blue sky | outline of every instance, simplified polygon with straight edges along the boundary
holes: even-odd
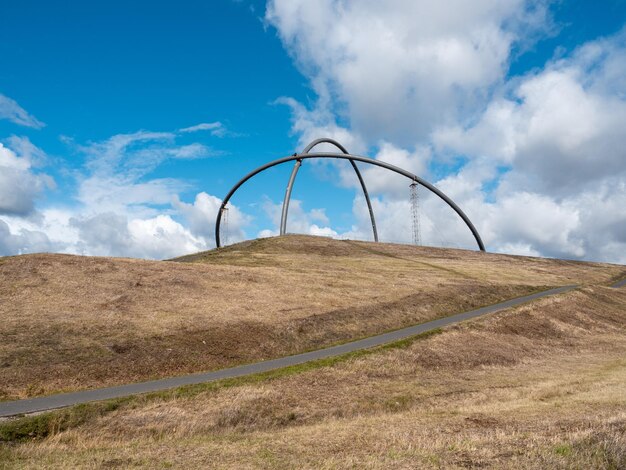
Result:
[[[65,2],[61,5],[38,1],[5,2],[0,8],[0,137],[0,244],[0,255],[42,251],[163,258],[214,246],[212,227],[216,206],[234,182],[258,165],[300,150],[312,137],[331,136],[343,142],[349,150],[405,166],[441,187],[474,219],[490,250],[522,254],[626,262],[625,158],[619,124],[626,102],[624,35],[626,4],[623,0],[560,2],[511,0],[507,2],[480,1],[468,12],[457,2],[400,1],[378,2],[223,1],[207,2]],[[363,203],[347,165],[306,163],[295,187],[290,231],[369,239]],[[276,233],[278,208],[291,167],[283,165],[246,185],[234,200],[229,230],[231,241]],[[383,240],[409,242],[406,182],[370,169],[364,171],[381,222]],[[425,243],[474,248],[465,227],[426,193],[421,208]]]

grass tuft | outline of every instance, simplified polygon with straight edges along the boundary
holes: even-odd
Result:
[[[566,457],[572,454],[572,447],[570,444],[564,443],[566,444],[560,444],[556,446],[555,446],[554,450],[557,455],[564,456]]]
[[[92,404],[83,404],[68,408],[19,418],[0,423],[0,442],[17,442],[29,440],[41,439],[58,433],[68,429],[75,428],[97,417],[102,416],[115,410],[126,400],[123,399],[117,399],[104,402]]]

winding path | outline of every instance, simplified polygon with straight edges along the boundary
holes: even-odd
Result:
[[[405,339],[443,327],[512,307],[544,297],[570,291],[578,286],[571,285],[555,288],[521,297],[462,313],[351,342],[290,356],[214,371],[124,385],[52,395],[29,399],[0,402],[0,418],[50,410],[85,403],[165,390],[178,387],[255,374],[366,349]],[[626,284],[625,280],[618,283],[619,285]],[[616,283],[613,287],[619,287]]]

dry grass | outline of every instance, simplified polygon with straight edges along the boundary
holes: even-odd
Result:
[[[466,251],[344,241],[315,237],[291,236],[254,241],[188,257],[184,263],[40,254],[2,258],[0,272],[0,399],[34,396],[60,390],[88,388],[211,369],[303,351],[396,328],[511,298],[543,287],[575,283],[603,284],[624,274],[623,266],[507,256]]]
[[[129,403],[103,416],[97,416],[79,426],[33,442],[5,444],[0,453],[8,468],[108,467],[307,468],[626,468],[626,291],[597,287],[588,287],[446,329],[442,334],[419,340],[401,349],[390,349],[326,367],[261,383],[212,390],[178,398],[160,397]]]

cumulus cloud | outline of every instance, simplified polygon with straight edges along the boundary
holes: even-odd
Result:
[[[472,235],[458,216],[438,198],[426,192],[423,187],[418,190],[420,199],[419,208],[420,237],[422,245],[475,249],[476,243]],[[412,210],[408,197],[408,179],[403,186],[406,190],[405,198],[380,196],[370,198],[375,216],[378,235],[381,241],[399,243],[412,243]],[[348,230],[338,234],[338,238],[373,240],[373,233],[369,214],[366,203],[363,197],[359,195],[354,198],[352,210],[355,216],[356,223]]]
[[[0,256],[40,252],[56,251],[59,246],[51,242],[46,233],[36,230],[21,229],[16,232],[12,232],[10,227],[5,220],[0,219]]]
[[[65,207],[45,207],[37,211],[37,217],[29,216],[34,209],[34,200],[51,181],[46,175],[33,173],[33,164],[43,164],[46,155],[26,139],[14,137],[8,140],[11,148],[0,145],[0,206],[0,214],[8,214],[0,220],[0,254],[13,254],[40,251],[50,251],[107,256],[124,256],[163,259],[210,248],[214,242],[211,231],[220,200],[206,193],[198,193],[194,203],[188,204],[180,200],[179,194],[191,189],[189,182],[177,179],[152,177],[152,172],[166,160],[202,158],[217,155],[215,151],[200,143],[176,144],[177,133],[140,131],[133,133],[116,135],[102,141],[81,144],[65,138],[70,148],[84,158],[84,165],[73,173],[76,186],[73,201]],[[233,205],[232,213],[233,240],[243,239],[242,227],[248,220]]]
[[[189,229],[193,235],[202,239],[206,246],[215,244],[215,222],[222,200],[205,192],[202,192],[197,194],[193,203],[185,203],[181,201],[177,197],[174,199],[173,206],[184,218],[187,222]],[[251,222],[250,216],[246,215],[236,206],[230,203],[227,206],[228,212],[226,224],[223,216],[220,234],[222,245],[234,243],[245,239],[244,227]]]
[[[304,142],[327,134],[344,142],[353,153],[364,152],[427,177],[454,199],[474,221],[490,250],[522,254],[605,260],[623,263],[626,258],[626,191],[626,134],[622,131],[626,116],[626,33],[590,41],[519,78],[507,75],[513,51],[523,49],[554,28],[545,3],[522,0],[439,3],[423,1],[361,2],[325,0],[314,5],[303,1],[272,0],[267,6],[266,21],[272,25],[317,94],[318,98],[309,108],[286,97],[280,100],[292,108],[292,129]],[[371,193],[382,240],[411,241],[407,181],[381,170],[368,168],[362,171]],[[422,194],[421,227],[425,243],[475,246],[468,229],[434,195]],[[351,231],[338,236],[369,237],[369,217],[362,197],[356,194],[353,205],[356,224]],[[339,167],[341,185],[359,188],[349,170]]]
[[[77,245],[79,252],[92,255],[109,255],[159,259],[169,258],[207,248],[206,244],[192,235],[187,229],[167,215],[159,215],[155,217],[146,219],[135,218],[129,220],[124,214],[112,213],[101,213],[91,217],[75,218],[71,219],[71,225],[78,229],[79,241]]]
[[[431,158],[430,148],[418,146],[411,151],[398,147],[390,142],[383,141],[378,144],[378,151],[374,156],[374,158],[404,169],[417,175],[426,177],[428,165]],[[379,194],[383,194],[387,197],[394,198],[406,199],[410,182],[406,177],[381,168],[368,165],[361,165],[363,177],[367,184],[368,192],[374,195]],[[344,169],[344,178],[349,177]],[[354,175],[350,178],[354,182]]]
[[[39,129],[45,126],[45,124],[38,120],[21,107],[16,101],[0,93],[0,119],[7,119],[16,124],[27,127]]]
[[[77,244],[78,249],[83,253],[88,252],[95,255],[107,255],[112,252],[118,253],[122,256],[127,255],[133,244],[128,227],[128,223],[127,218],[123,215],[110,212],[98,214],[90,217],[78,218],[72,218],[69,223],[78,230],[79,240]]]
[[[44,155],[42,151],[32,144],[27,138],[14,136],[6,140],[11,147],[7,147],[0,143],[0,214],[28,216],[34,212],[35,201],[46,188],[54,187],[54,183],[51,177],[43,173],[38,173],[32,167],[42,160]]]
[[[466,127],[458,126],[443,128],[434,133],[433,143],[443,153],[457,152],[504,166],[509,170],[498,180],[495,201],[482,203],[481,216],[493,215],[485,229],[490,232],[496,249],[504,252],[512,247],[522,247],[521,252],[529,251],[546,255],[624,261],[626,217],[622,208],[626,202],[626,135],[623,131],[623,124],[626,120],[626,83],[621,72],[626,72],[626,31],[615,36],[592,41],[579,47],[571,55],[549,62],[545,68],[514,81],[507,93],[494,100],[475,124]],[[490,178],[485,172],[481,184]]]
[[[311,235],[326,236],[340,236],[337,232],[330,227],[330,221],[324,209],[316,208],[306,211],[302,205],[302,201],[295,199],[290,199],[287,224],[287,233],[303,233]],[[273,223],[275,229],[265,229],[259,232],[257,236],[262,237],[277,236],[279,232],[280,221],[282,212],[282,203],[275,203],[267,197],[263,199],[262,207],[264,211]]]
[[[298,136],[300,150],[302,150],[311,142],[321,136],[333,139],[341,143],[350,153],[358,154],[366,150],[367,147],[362,139],[354,133],[336,123],[335,117],[329,109],[330,103],[326,100],[319,100],[314,109],[309,109],[294,99],[289,97],[279,97],[274,103],[288,106],[291,110],[292,128],[292,132]],[[327,144],[321,144],[315,148],[314,151],[338,151],[334,146]]]
[[[500,97],[492,102],[476,124],[464,128],[460,126],[438,129],[433,140],[441,149],[484,156],[512,165],[533,189],[546,193],[561,195],[571,194],[608,176],[626,173],[626,135],[623,131],[623,124],[626,120],[626,81],[621,74],[626,74],[626,32],[621,32],[617,36],[588,43],[579,48],[570,56],[551,62],[542,70],[522,78],[512,89],[509,96]]]
[[[442,2],[406,0],[353,2],[326,0],[314,3],[303,0],[275,0],[269,2],[265,20],[275,27],[287,49],[310,80],[321,101],[334,101],[337,114],[348,118],[352,129],[369,138],[389,140],[402,145],[410,145],[427,136],[434,126],[467,118],[467,113],[480,108],[489,96],[492,86],[503,80],[512,47],[532,36],[534,31],[546,27],[544,6],[542,2],[484,0],[473,2],[462,1]]]
[[[191,189],[188,182],[170,178],[151,178],[150,173],[167,159],[200,158],[216,155],[214,151],[202,144],[176,145],[176,133],[140,131],[135,133],[117,135],[103,141],[82,145],[72,143],[75,149],[86,156],[85,171],[78,176],[77,200],[82,206],[77,215],[68,222],[77,232],[78,240],[75,246],[78,251],[86,254],[117,255],[151,258],[166,258],[209,248],[213,241],[207,228],[213,221],[201,220],[199,213],[208,206],[204,201],[217,199],[205,193],[199,193],[194,204],[187,204],[179,200],[179,193]],[[179,216],[188,222],[189,228],[173,218]]]
[[[137,241],[137,249],[131,252],[131,256],[146,258],[169,258],[182,254],[196,252],[210,247],[202,241],[196,238],[181,224],[175,221],[168,215],[161,215],[148,219],[134,219],[129,222],[129,230],[133,239]]]

